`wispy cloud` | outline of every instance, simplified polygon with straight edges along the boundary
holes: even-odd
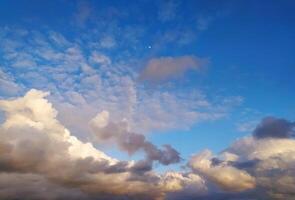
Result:
[[[34,60],[35,64],[29,67],[22,65],[22,70],[13,70],[13,75],[18,82],[26,85],[26,89],[34,88],[51,91],[53,101],[60,111],[59,118],[76,134],[81,134],[80,131],[89,133],[89,129],[86,127],[87,121],[94,117],[100,111],[107,110],[117,122],[125,118],[129,120],[130,125],[135,132],[148,132],[154,130],[165,130],[175,128],[187,128],[194,124],[204,120],[218,119],[226,114],[235,104],[230,105],[225,102],[211,102],[202,91],[175,91],[164,88],[160,91],[145,87],[137,81],[138,77],[151,81],[160,81],[185,75],[188,70],[202,70],[208,60],[193,56],[171,57],[154,58],[148,62],[144,71],[140,72],[133,67],[134,61],[132,57],[108,56],[109,52],[90,46],[85,51],[84,42],[71,40],[59,33],[51,31],[42,33],[37,31],[26,31],[31,34],[22,35],[14,34],[9,30],[4,30],[6,38],[0,45],[4,49],[3,60],[12,65],[18,61],[7,55],[23,53]],[[11,68],[4,66],[7,73],[12,72]],[[77,112],[82,112],[82,115],[72,115]],[[96,41],[90,38],[86,41]],[[13,41],[13,46],[8,41]]]

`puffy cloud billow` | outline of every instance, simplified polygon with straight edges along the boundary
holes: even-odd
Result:
[[[294,198],[295,180],[295,141],[290,134],[285,134],[293,131],[293,123],[286,120],[270,117],[263,119],[253,132],[253,136],[249,136],[239,139],[218,155],[214,155],[210,150],[206,150],[193,156],[188,163],[188,168],[182,172],[168,172],[161,175],[153,171],[153,162],[158,162],[164,165],[176,163],[181,160],[179,153],[169,145],[159,148],[147,140],[146,136],[130,131],[127,120],[113,121],[107,111],[103,111],[97,114],[89,123],[98,140],[115,142],[118,148],[131,154],[141,150],[145,153],[145,159],[138,161],[121,161],[108,156],[90,143],[82,142],[57,120],[57,112],[46,98],[49,93],[32,89],[25,96],[14,99],[0,101],[0,107],[5,113],[5,119],[0,128],[0,199],[17,199],[21,198],[32,199],[169,199],[218,199],[231,198],[290,199]],[[265,137],[257,137],[257,134],[262,132]],[[280,130],[285,137],[278,137]],[[266,138],[264,131],[270,133]]]
[[[31,89],[25,96],[10,100],[0,100],[0,107],[5,113],[5,120],[1,126],[0,159],[0,195],[1,199],[17,199],[25,197],[27,199],[124,199],[165,199],[165,192],[177,191],[191,184],[197,185],[200,189],[205,187],[201,177],[196,175],[186,176],[178,173],[174,176],[161,176],[152,171],[151,167],[138,173],[141,169],[145,168],[146,163],[150,164],[153,160],[166,165],[180,161],[179,153],[168,145],[163,149],[159,149],[154,145],[146,140],[142,135],[128,132],[121,124],[110,124],[106,121],[107,112],[100,113],[90,124],[95,122],[95,126],[104,126],[100,138],[115,137],[120,148],[130,153],[134,152],[141,148],[146,152],[146,160],[137,162],[131,161],[120,161],[110,157],[97,149],[90,143],[84,143],[70,133],[57,119],[57,112],[46,98],[49,93]]]
[[[5,112],[6,119],[1,127],[0,162],[1,177],[10,180],[9,184],[1,180],[0,198],[4,199],[8,198],[21,198],[23,194],[29,199],[36,199],[43,198],[52,199],[69,198],[76,193],[79,200],[81,197],[90,198],[92,195],[104,198],[109,198],[109,196],[140,194],[146,193],[153,186],[144,182],[135,180],[128,181],[131,172],[129,172],[133,164],[128,162],[123,163],[106,155],[102,152],[98,150],[91,144],[82,142],[71,134],[56,118],[57,112],[45,98],[48,93],[35,90],[31,90],[23,97],[12,100],[1,100],[0,105]],[[28,187],[21,188],[22,192],[12,192],[11,188],[18,189],[22,183]],[[51,196],[51,192],[56,193],[57,197]],[[40,181],[40,188],[35,184]],[[145,176],[153,176],[155,175],[149,174]],[[116,171],[115,168],[122,168]]]
[[[221,191],[211,193],[212,197],[217,198],[228,198],[233,197],[237,198],[282,199],[293,199],[295,195],[294,191],[295,185],[295,141],[292,137],[294,130],[294,123],[287,120],[273,117],[266,117],[259,123],[253,132],[253,135],[242,138],[236,141],[230,146],[218,155],[214,156],[211,151],[207,150],[193,156],[189,163],[190,168],[195,172],[200,174],[206,180],[213,184],[213,188],[216,187]]]
[[[179,153],[174,148],[167,144],[163,146],[163,149],[160,149],[150,142],[146,140],[145,136],[141,134],[131,132],[128,127],[128,121],[124,120],[116,123],[109,120],[109,114],[107,111],[103,111],[97,114],[96,117],[91,120],[90,124],[95,134],[99,140],[104,140],[113,139],[117,144],[121,150],[128,152],[128,154],[132,154],[140,150],[144,151],[146,155],[146,159],[144,163],[148,165],[151,165],[153,161],[157,161],[163,165],[167,165],[180,162],[181,159]]]

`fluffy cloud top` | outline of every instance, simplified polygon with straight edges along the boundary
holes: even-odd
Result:
[[[211,152],[207,150],[208,151],[204,151],[197,155],[193,156],[190,162],[190,167],[191,165],[192,169],[202,174],[211,181],[215,183],[225,190],[229,191],[238,192],[254,188],[255,186],[255,178],[250,175],[245,171],[244,170],[240,170],[234,167],[225,165],[218,165],[214,166],[212,163],[212,154]]]
[[[115,159],[109,157],[102,152],[96,149],[89,143],[84,143],[72,135],[56,118],[57,112],[48,101],[44,97],[49,94],[35,90],[31,90],[22,98],[6,101],[2,100],[0,103],[1,108],[5,111],[6,120],[1,127],[1,153],[0,157],[1,163],[1,173],[8,173],[7,177],[13,173],[17,173],[16,176],[20,176],[24,173],[40,174],[44,180],[58,185],[62,188],[72,187],[76,188],[77,192],[81,190],[88,194],[97,192],[95,188],[99,188],[98,191],[103,191],[107,193],[121,194],[125,192],[119,188],[125,183],[128,183],[128,167],[133,163],[127,163],[121,173],[106,173],[121,163]],[[141,188],[142,183],[134,181],[130,183],[130,188],[126,187],[126,191],[133,193],[145,190],[145,186]],[[113,179],[112,183],[103,183],[105,179]],[[5,194],[3,191],[1,197],[6,198]]]
[[[228,197],[249,198],[276,199],[291,199],[295,197],[293,192],[295,185],[295,139],[287,137],[286,133],[290,130],[289,126],[291,123],[284,119],[278,119],[273,117],[269,117],[263,119],[254,131],[252,136],[245,137],[236,141],[228,148],[224,150],[221,154],[214,156],[211,152],[207,150],[192,157],[189,164],[193,171],[200,173],[205,179],[213,183],[218,187],[228,191],[235,192],[224,196]],[[264,134],[257,138],[257,132],[261,134],[260,130]],[[219,194],[220,198],[225,195]]]
[[[95,132],[99,140],[113,140],[123,150],[132,153],[140,149],[145,151],[146,159],[139,161],[121,161],[110,157],[96,148],[90,143],[84,143],[70,133],[57,119],[57,112],[46,98],[49,93],[32,89],[25,96],[10,100],[0,100],[0,107],[5,113],[6,118],[0,128],[0,188],[0,197],[4,199],[26,198],[31,199],[123,199],[169,199],[198,198],[202,199],[237,198],[273,198],[290,199],[294,197],[295,179],[295,142],[293,138],[280,138],[276,137],[258,138],[254,136],[249,136],[238,140],[220,154],[215,156],[208,149],[192,157],[188,164],[189,168],[183,172],[170,172],[160,175],[152,171],[152,162],[157,161],[165,165],[178,162],[180,158],[178,152],[168,145],[162,150],[146,140],[144,136],[130,131],[126,121],[113,121],[107,111],[103,111],[90,121],[89,124]],[[10,188],[14,188],[14,192]]]
[[[25,192],[25,198],[30,199],[36,199],[40,198],[45,199],[93,199],[112,199],[121,198],[125,196],[132,199],[163,199],[166,192],[178,190],[192,182],[202,184],[201,179],[194,181],[195,177],[183,179],[181,174],[175,177],[175,182],[181,181],[180,186],[174,187],[165,185],[165,178],[157,175],[149,169],[139,174],[139,169],[144,162],[124,161],[119,161],[110,157],[98,150],[90,143],[84,143],[74,136],[56,119],[57,111],[53,108],[51,103],[45,98],[49,93],[36,90],[31,90],[23,97],[11,100],[0,100],[0,108],[5,111],[6,118],[0,129],[0,176],[5,180],[9,180],[9,184],[3,181],[0,181],[1,186],[0,197],[5,199],[10,198],[20,198]],[[179,160],[178,153],[172,148],[167,146],[165,150],[159,150],[151,143],[144,141],[144,147],[147,153],[147,160],[157,160],[165,165]],[[106,113],[102,113],[100,119],[96,116],[95,121],[98,126],[107,126],[104,118]],[[108,127],[109,134],[120,134],[115,131],[120,130],[119,123],[116,128]],[[42,191],[37,187],[36,182],[40,184],[46,190]],[[9,188],[14,187],[17,191],[14,194]],[[25,183],[28,187],[20,188],[20,185]],[[122,143],[122,148],[130,148],[126,143],[125,147]],[[125,136],[130,137],[128,131]],[[134,136],[141,137],[139,134]],[[51,194],[54,191],[55,195]],[[132,151],[137,150],[133,148]]]

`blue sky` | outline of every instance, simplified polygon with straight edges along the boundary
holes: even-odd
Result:
[[[141,160],[144,153],[139,151],[131,156],[113,141],[106,141],[96,136],[89,126],[92,120],[103,111],[110,113],[110,120],[119,127],[126,122],[128,131],[144,135],[148,141],[157,146],[169,144],[179,152],[183,162],[169,166],[156,165],[155,170],[161,172],[181,169],[192,155],[206,149],[218,154],[239,138],[250,136],[261,119],[270,116],[295,121],[295,57],[295,19],[294,10],[295,2],[290,0],[278,1],[245,1],[241,0],[211,1],[200,0],[190,1],[150,1],[146,0],[134,1],[78,1],[56,0],[52,1],[22,0],[14,1],[2,0],[0,4],[0,96],[2,100],[23,96],[32,88],[50,92],[49,99],[58,112],[58,120],[83,142],[91,142],[95,147],[120,160]]]
[[[13,36],[15,30],[25,30],[45,34],[49,32],[56,32],[72,42],[79,41],[84,55],[90,54],[93,49],[89,48],[91,42],[98,42],[103,38],[115,46],[108,48],[100,48],[100,52],[105,53],[114,62],[127,62],[133,70],[140,73],[148,59],[156,57],[192,55],[208,59],[210,63],[200,72],[190,71],[180,78],[168,80],[171,87],[163,83],[154,85],[149,83],[141,83],[153,90],[166,91],[181,90],[188,94],[194,91],[201,91],[209,99],[217,105],[225,98],[240,97],[242,101],[228,106],[224,116],[212,121],[194,122],[190,123],[186,130],[181,128],[164,130],[159,131],[164,133],[147,135],[156,143],[161,144],[168,143],[178,147],[179,151],[186,157],[197,150],[205,148],[211,148],[218,152],[228,145],[232,140],[250,133],[250,131],[239,132],[238,126],[247,123],[258,121],[264,116],[272,115],[294,119],[295,98],[293,94],[294,86],[294,38],[295,30],[294,26],[293,1],[280,2],[272,1],[257,3],[253,1],[226,1],[222,2],[214,1],[159,2],[155,1],[135,1],[127,4],[120,1],[87,1],[83,2],[67,1],[49,1],[45,2],[35,1],[1,1],[0,23],[2,28],[2,34],[8,28]],[[27,78],[18,79],[19,71],[12,68],[3,58],[2,51],[1,66],[4,72],[9,72],[16,82],[23,84],[24,91],[32,86]]]

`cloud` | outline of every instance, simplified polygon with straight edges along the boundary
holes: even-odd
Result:
[[[90,133],[87,122],[93,118],[98,111],[107,110],[115,121],[119,121],[124,118],[128,119],[130,126],[130,130],[144,134],[153,131],[164,131],[172,129],[186,129],[196,123],[208,120],[215,120],[226,116],[235,105],[228,106],[222,99],[210,99],[201,91],[196,89],[178,90],[177,85],[168,88],[164,87],[160,90],[148,88],[137,79],[139,75],[134,66],[134,58],[130,56],[130,53],[122,52],[118,55],[111,50],[94,47],[90,44],[101,41],[96,33],[89,33],[88,37],[70,38],[58,32],[29,30],[27,34],[16,34],[14,29],[9,29],[2,30],[4,39],[0,41],[0,46],[3,51],[1,55],[4,65],[5,73],[11,76],[10,82],[16,82],[23,89],[27,90],[34,88],[51,92],[51,100],[59,111],[59,118],[63,124],[69,128],[73,134],[83,137],[88,137]],[[36,62],[36,66],[15,70],[8,66],[16,62],[16,57],[19,53],[23,53]],[[118,48],[122,48],[122,44],[118,42]],[[111,35],[103,32],[102,36]]]
[[[27,92],[25,96],[14,99],[0,101],[0,107],[5,113],[6,118],[0,128],[0,184],[1,188],[0,197],[4,199],[16,199],[20,198],[35,199],[113,199],[152,199],[157,200],[165,199],[166,194],[194,186],[200,191],[205,190],[206,186],[200,177],[192,174],[188,175],[177,173],[163,176],[156,174],[152,171],[151,161],[157,160],[164,165],[180,161],[179,154],[167,144],[162,151],[149,142],[141,135],[128,132],[121,124],[110,124],[107,112],[103,112],[94,119],[96,126],[102,128],[106,131],[115,130],[120,132],[107,132],[113,137],[117,137],[116,133],[126,138],[117,138],[120,146],[131,153],[141,148],[146,152],[147,158],[141,161],[120,161],[110,157],[98,150],[90,143],[84,143],[70,133],[56,118],[58,113],[46,98],[49,93],[33,89]],[[106,132],[100,132],[102,137],[107,138]],[[10,188],[14,188],[14,193]]]
[[[193,170],[195,170],[217,185],[221,188],[227,191],[234,192],[239,192],[250,189],[255,188],[255,178],[253,177],[244,170],[240,170],[231,166],[223,165],[212,165],[212,154],[210,151],[206,150],[197,155],[193,156],[190,161],[190,165]]]
[[[83,143],[77,138],[71,135],[69,131],[56,119],[57,112],[45,98],[49,94],[36,90],[31,90],[23,97],[12,100],[0,100],[0,106],[5,112],[6,119],[0,129],[0,136],[1,140],[0,149],[0,172],[9,177],[13,173],[18,177],[22,177],[29,173],[51,184],[67,188],[72,188],[87,196],[97,195],[102,192],[108,194],[117,195],[146,193],[144,192],[152,186],[145,186],[145,182],[134,180],[130,182],[128,181],[131,171],[132,163],[118,161],[109,157],[102,152],[94,148],[91,143]],[[12,194],[14,198],[19,198],[20,191],[14,193],[1,191],[2,198],[9,198]],[[28,198],[41,195],[36,188],[35,190],[27,193]],[[46,189],[50,189],[49,185],[45,185]],[[13,184],[20,184],[17,180]],[[36,187],[32,184],[31,187]]]
[[[258,138],[250,136],[236,141],[230,147],[226,149],[218,156],[213,156],[211,152],[205,151],[193,157],[190,162],[190,166],[206,179],[221,188],[232,192],[225,195],[228,197],[250,198],[256,198],[285,199],[294,198],[294,193],[292,192],[295,186],[295,168],[293,167],[295,163],[295,158],[294,139],[286,138]],[[211,195],[218,194],[218,190],[211,191]],[[245,189],[247,191],[240,192]]]
[[[295,132],[295,122],[291,122],[287,120],[279,118],[271,117],[267,117],[263,119],[262,119],[261,123],[255,128],[254,133],[253,133],[255,137],[260,138],[265,138],[269,137],[278,138],[289,138],[290,136],[294,136]]]
[[[180,162],[181,159],[179,153],[173,148],[169,145],[164,145],[162,150],[158,148],[153,144],[146,140],[145,136],[137,133],[131,132],[128,127],[128,121],[124,120],[120,122],[111,122],[109,114],[107,111],[103,111],[97,114],[96,117],[91,120],[90,124],[92,127],[94,134],[101,140],[113,139],[117,144],[121,150],[126,151],[130,154],[134,154],[136,152],[140,150],[144,151],[146,155],[146,160],[145,164],[150,165],[153,161],[157,161],[163,165],[167,165]]]
[[[145,134],[154,130],[159,131],[174,129],[187,128],[196,123],[207,120],[215,120],[226,115],[232,108],[241,102],[240,98],[224,97],[217,99],[210,99],[200,91],[171,90],[163,87],[161,91],[146,87],[137,80],[138,74],[124,53],[119,58],[108,52],[107,54],[101,49],[90,48],[87,42],[74,39],[70,40],[62,35],[51,31],[47,32],[30,31],[25,35],[18,37],[8,31],[6,35],[6,40],[0,42],[3,52],[2,59],[7,63],[14,63],[19,49],[30,58],[34,58],[36,66],[15,71],[5,65],[6,80],[13,82],[21,83],[21,91],[15,91],[14,96],[32,87],[36,87],[46,91],[50,91],[51,95],[47,97],[49,93],[38,90],[30,90],[25,96],[10,100],[1,100],[1,108],[5,111],[6,119],[1,127],[0,138],[0,172],[12,178],[16,175],[15,187],[19,188],[20,179],[28,181],[28,197],[47,195],[34,190],[35,186],[32,182],[30,176],[26,177],[25,174],[31,174],[44,182],[43,187],[53,191],[58,189],[62,192],[72,191],[77,197],[109,199],[163,199],[171,198],[176,195],[185,196],[192,196],[206,195],[208,185],[202,176],[194,171],[174,172],[174,175],[158,174],[154,172],[155,164],[167,165],[177,163],[181,160],[178,151],[169,145],[159,147],[147,140]],[[107,142],[113,142],[119,149],[128,153],[143,152],[143,158],[138,161],[123,161],[112,158],[94,147]],[[81,141],[91,141],[91,130],[88,122],[98,114],[104,116],[94,124],[101,124],[101,127],[95,127],[97,139],[95,144]],[[112,59],[105,56],[112,55]],[[19,198],[17,193],[14,197]]]
[[[257,124],[257,120],[253,120],[251,121],[244,121],[237,124],[237,130],[240,132],[252,132],[255,128]]]
[[[83,194],[80,190],[61,186],[53,183],[48,180],[42,176],[35,174],[27,173],[23,174],[19,173],[0,173],[0,188],[1,186],[0,195],[0,199],[11,199],[24,198],[32,200],[45,199],[43,200],[64,199],[74,199],[72,200],[86,199],[87,195]]]
[[[239,140],[232,144],[226,151],[237,155],[238,159],[233,163],[241,163],[236,166],[244,168],[255,177],[257,185],[257,190],[255,191],[259,194],[263,194],[272,198],[278,198],[278,197],[287,199],[295,195],[292,191],[295,186],[295,179],[293,178],[295,174],[294,163],[295,147],[294,149],[295,140],[286,138],[265,138],[247,137]],[[252,164],[246,165],[242,163],[252,163]]]
[[[100,41],[100,46],[103,48],[108,48],[106,49],[112,48],[116,46],[116,42],[113,37],[109,36],[107,36],[103,37]]]
[[[110,58],[105,55],[95,51],[96,52],[92,52],[92,54],[90,58],[90,62],[94,63],[95,64],[110,65],[111,63],[111,62]]]
[[[241,199],[248,198],[286,199],[292,199],[295,195],[293,191],[295,187],[295,140],[290,136],[289,132],[292,124],[289,120],[272,117],[267,117],[262,120],[257,127],[252,136],[248,136],[235,141],[235,142],[219,154],[215,155],[209,150],[205,150],[193,156],[190,160],[188,164],[192,171],[200,176],[205,180],[208,191],[206,195],[199,199],[227,199],[236,198]],[[183,199],[184,194],[175,199]],[[197,195],[193,195],[188,198],[197,198]],[[257,138],[257,132],[261,134]]]
[[[21,91],[21,87],[16,83],[15,82],[15,81],[11,76],[0,69],[0,93],[4,95],[10,96],[15,95]]]
[[[183,56],[179,57],[163,57],[150,59],[145,67],[139,77],[141,80],[155,82],[160,82],[168,80],[172,78],[176,78],[180,77],[186,72],[189,70],[199,70],[203,68],[208,62],[208,60],[199,58],[194,56]]]
[[[160,182],[160,183],[163,187],[165,192],[167,192],[166,197],[166,199],[172,200],[173,199],[188,199],[185,197],[192,196],[193,198],[198,197],[205,196],[208,194],[208,190],[207,185],[204,179],[198,175],[193,173],[187,173],[171,172],[167,172],[162,178]]]
[[[152,169],[152,162],[156,161],[165,165],[178,162],[180,158],[178,152],[168,145],[161,149],[157,148],[142,135],[130,131],[128,121],[124,120],[118,121],[114,120],[107,111],[100,112],[90,123],[101,141],[114,140],[121,149],[132,154],[140,149],[144,151],[146,156],[144,160],[136,161],[121,161],[110,157],[89,143],[82,142],[63,126],[57,118],[57,112],[46,98],[49,93],[32,89],[25,96],[14,99],[0,101],[0,106],[5,114],[5,120],[0,126],[0,187],[4,189],[0,190],[0,198],[7,199],[27,198],[32,199],[112,199],[151,199],[158,200],[168,199],[172,200],[188,198],[196,199],[245,198],[274,198],[289,199],[294,197],[295,179],[295,142],[294,138],[270,137],[258,138],[254,136],[249,136],[236,141],[217,156],[207,150],[193,156],[188,163],[189,168],[182,172],[168,172],[161,175],[155,173]],[[284,130],[285,126],[279,126]]]

